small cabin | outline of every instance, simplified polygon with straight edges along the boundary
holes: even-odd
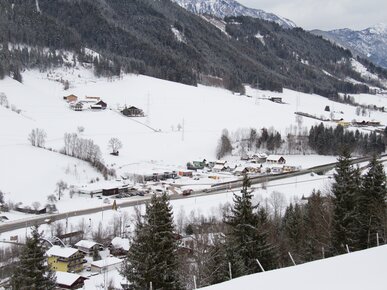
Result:
[[[128,117],[143,117],[144,115],[144,114],[143,110],[138,108],[134,106],[130,106],[132,107],[126,107],[124,108],[126,109],[122,110],[122,114]]]

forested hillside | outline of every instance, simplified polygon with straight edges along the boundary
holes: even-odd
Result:
[[[52,1],[48,0],[18,0],[12,1],[0,0],[0,79],[8,74],[19,79],[20,71],[26,68],[38,68],[43,70],[55,66],[63,65],[64,61],[61,51],[74,51],[80,62],[93,63],[96,75],[116,75],[122,72],[143,74],[192,85],[203,82],[208,84],[212,79],[207,76],[214,76],[222,79],[220,85],[234,91],[243,91],[242,83],[256,84],[263,89],[282,91],[284,87],[307,92],[313,92],[329,97],[336,97],[338,92],[352,93],[369,91],[368,86],[344,81],[347,76],[361,83],[370,83],[351,68],[349,60],[352,56],[350,52],[299,29],[283,29],[277,24],[247,17],[227,18],[225,33],[202,18],[192,14],[168,0],[155,1],[147,0],[65,0]],[[84,48],[89,48],[99,53],[101,57],[86,54]],[[72,65],[68,60],[65,65]]]

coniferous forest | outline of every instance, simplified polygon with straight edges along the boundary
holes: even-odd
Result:
[[[247,17],[225,18],[225,33],[200,17],[190,13],[168,0],[157,1],[143,0],[126,1],[126,0],[85,1],[65,0],[54,1],[39,0],[39,12],[35,0],[18,0],[12,1],[0,0],[0,78],[9,75],[20,80],[19,72],[27,68],[37,68],[43,70],[62,65],[72,65],[79,61],[93,65],[96,75],[106,76],[118,75],[122,72],[143,74],[192,85],[208,81],[209,75],[222,78],[222,85],[230,90],[243,92],[243,82],[266,90],[281,91],[285,88],[337,98],[337,92],[350,93],[364,93],[369,91],[369,86],[342,81],[347,77],[371,85],[379,85],[377,81],[365,79],[351,67],[350,59],[352,55],[349,51],[311,34],[299,28],[291,29],[283,29],[277,24]],[[358,59],[381,76],[386,74],[385,70],[376,68],[369,63]],[[70,51],[75,53],[74,61],[66,59],[62,51]],[[94,57],[85,52],[86,47],[99,53],[101,57]],[[262,39],[257,39],[256,34],[262,35]],[[176,38],[176,33],[180,35],[180,39]]]

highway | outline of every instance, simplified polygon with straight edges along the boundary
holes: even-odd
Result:
[[[36,224],[39,225],[46,223],[46,220],[56,221],[77,216],[83,216],[113,209],[111,204],[103,205],[103,206],[66,212],[41,215],[4,223],[0,224],[0,234],[6,232],[29,227]],[[252,176],[250,179],[252,184],[267,182],[309,174],[313,172],[325,172],[334,168],[337,164],[336,162],[313,167],[295,172],[261,176]],[[239,188],[242,186],[242,178],[238,179],[238,180],[215,184],[213,184],[210,188],[199,191],[194,191],[190,196],[184,196],[180,194],[176,194],[170,195],[170,199],[174,200],[200,197],[217,194],[220,194],[232,189]],[[134,199],[121,202],[117,205],[121,208],[131,207],[143,204],[150,200],[151,195],[141,197],[136,197]],[[353,159],[351,163],[356,164],[368,161],[372,158],[368,157],[363,157],[361,158]],[[381,155],[381,161],[387,161],[383,159],[387,154]]]

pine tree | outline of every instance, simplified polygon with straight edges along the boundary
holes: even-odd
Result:
[[[273,257],[272,250],[267,241],[267,234],[264,224],[266,216],[261,214],[259,215],[255,212],[259,205],[252,205],[252,195],[249,189],[251,184],[246,175],[243,181],[242,196],[234,195],[234,204],[230,215],[224,218],[225,223],[229,226],[229,231],[226,236],[227,256],[232,265],[232,273],[233,277],[237,277],[254,273],[261,271],[256,260],[258,259],[265,269],[269,269],[273,263]]]
[[[153,289],[168,289],[173,290],[178,289],[182,289],[178,276],[177,243],[174,233],[172,210],[167,194],[159,196],[154,195],[150,202],[146,207],[146,213],[143,219],[138,218],[133,242],[127,258],[127,262],[124,267],[123,274],[129,281],[133,283],[135,289],[147,289],[152,281]]]
[[[305,233],[304,218],[302,210],[300,205],[296,204],[294,207],[291,203],[286,210],[283,220],[283,224],[286,240],[290,251],[294,259],[299,262],[304,262],[303,256],[305,249],[305,244],[306,238]]]
[[[55,289],[56,279],[55,274],[47,263],[44,250],[41,244],[41,233],[39,233],[37,225],[32,228],[31,237],[27,237],[26,245],[23,247],[19,262],[15,269],[10,281],[12,289],[16,290],[20,289],[37,290],[44,290]]]
[[[227,259],[227,255],[225,245],[217,241],[214,244],[206,254],[206,262],[204,266],[203,273],[203,277],[201,282],[200,287],[216,284],[229,280],[229,271]]]
[[[359,216],[358,215],[358,210],[356,207],[356,203],[359,192],[360,184],[360,173],[359,169],[355,169],[351,164],[349,151],[345,150],[338,160],[338,165],[335,167],[337,172],[334,176],[335,181],[332,187],[334,212],[333,213],[333,224],[332,241],[333,251],[337,253],[345,253],[347,244],[352,251],[358,249],[357,233]]]
[[[359,245],[362,250],[377,245],[376,237],[376,233],[378,233],[382,241],[385,240],[383,224],[386,218],[386,205],[385,201],[387,196],[386,181],[386,177],[383,164],[379,163],[375,155],[368,165],[369,169],[366,175],[362,179],[362,184],[360,194],[358,201],[359,207],[359,218],[360,222],[359,233]]]

